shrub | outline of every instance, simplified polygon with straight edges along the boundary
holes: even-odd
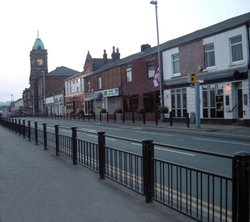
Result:
[[[169,108],[165,106],[159,106],[158,111],[161,113],[168,113],[169,112]]]
[[[115,111],[115,113],[122,113],[122,109],[121,108],[117,108]]]

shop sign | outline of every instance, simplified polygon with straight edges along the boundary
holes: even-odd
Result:
[[[119,96],[119,88],[113,88],[115,89],[104,90],[104,97],[105,97]]]

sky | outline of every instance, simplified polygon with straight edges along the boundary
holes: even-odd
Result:
[[[157,45],[155,6],[150,4],[150,0],[30,0],[1,0],[0,6],[0,102],[9,101],[12,99],[16,100],[22,97],[22,93],[24,89],[29,87],[30,63],[30,52],[37,37],[38,30],[39,36],[48,52],[48,66],[49,72],[61,66],[65,66],[78,71],[83,71],[83,67],[88,50],[93,58],[102,58],[105,48],[110,59],[113,46],[118,47],[122,58],[130,55],[139,52],[141,44],[150,44],[152,47]],[[170,40],[242,14],[250,12],[250,7],[249,0],[158,0],[158,14],[159,34],[160,44]]]

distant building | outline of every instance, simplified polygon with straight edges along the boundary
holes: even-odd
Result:
[[[71,76],[79,72],[78,71],[62,66],[58,67],[54,70],[48,73],[47,55],[47,51],[44,47],[42,40],[38,37],[36,40],[30,53],[31,72],[30,73],[30,99],[29,104],[25,103],[25,106],[32,107],[32,114],[37,115],[46,114],[46,97],[50,97],[60,93],[64,94],[64,80],[70,76]]]

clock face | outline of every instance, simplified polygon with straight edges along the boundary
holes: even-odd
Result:
[[[38,59],[37,58],[36,63],[38,66],[42,66],[44,63],[43,59],[39,58],[41,59]]]

